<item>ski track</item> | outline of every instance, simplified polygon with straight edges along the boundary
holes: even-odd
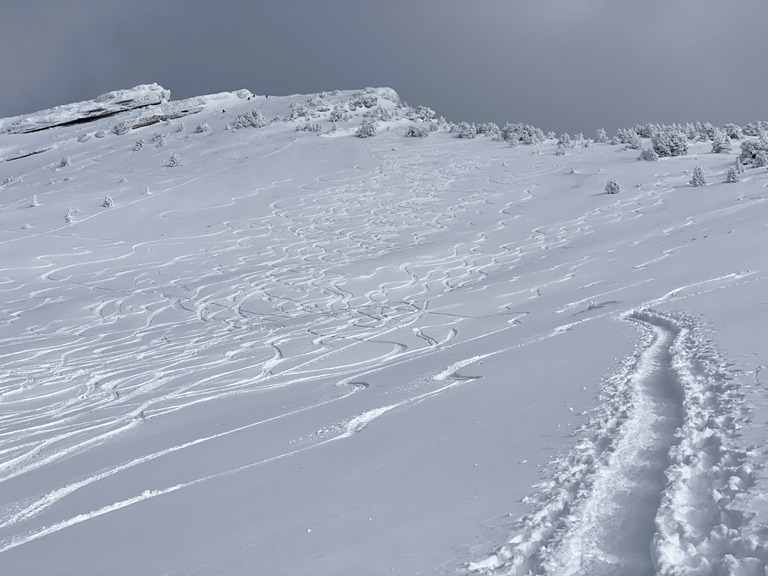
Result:
[[[749,413],[728,366],[709,341],[705,331],[692,317],[645,307],[625,313],[621,318],[640,327],[643,336],[636,350],[603,385],[600,405],[587,425],[575,433],[580,439],[574,448],[551,464],[549,479],[538,485],[539,491],[527,500],[533,510],[520,519],[508,543],[486,558],[469,564],[469,571],[494,576],[539,574],[565,576],[642,575],[761,575],[768,564],[768,551],[762,541],[744,530],[750,514],[738,508],[737,498],[753,485],[749,454],[734,441]]]
[[[448,157],[438,147],[422,149],[422,157],[380,153],[377,166],[324,174],[305,184],[281,180],[208,208],[167,210],[158,215],[164,220],[210,222],[189,234],[132,244],[77,235],[77,222],[34,235],[75,234],[61,252],[40,255],[21,283],[0,268],[0,318],[9,323],[22,322],[26,329],[2,340],[0,397],[5,411],[0,424],[0,484],[89,450],[148,422],[202,403],[242,394],[265,394],[299,384],[325,389],[323,400],[219,433],[201,436],[96,470],[24,501],[7,503],[0,511],[0,553],[132,505],[348,438],[392,410],[422,402],[476,379],[458,371],[487,357],[561,334],[584,322],[610,317],[623,292],[655,281],[646,277],[606,289],[579,276],[589,256],[571,258],[562,248],[604,226],[640,217],[663,200],[658,191],[672,186],[670,176],[654,184],[655,191],[608,203],[575,219],[553,220],[509,238],[508,230],[524,227],[523,212],[540,194],[535,178],[564,169],[543,161],[530,172],[488,181],[488,190],[458,191],[462,176],[484,166],[479,158],[461,154]],[[752,484],[748,455],[732,442],[746,413],[731,374],[694,319],[658,307],[755,279],[752,271],[739,271],[683,286],[623,316],[643,333],[637,349],[603,385],[601,402],[575,448],[556,462],[508,544],[468,568],[488,575],[678,575],[758,574],[768,561],[764,546],[740,532],[748,516],[733,503]],[[97,508],[42,524],[37,518],[63,500],[93,484],[177,452],[371,392],[366,377],[404,362],[498,334],[527,321],[524,303],[561,284],[591,290],[588,296],[561,304],[553,313],[574,316],[552,331],[446,365],[398,401],[374,407],[295,441],[277,454],[168,486],[155,487]],[[288,184],[302,188],[302,194],[273,200],[265,217],[221,221],[216,210]],[[48,304],[81,298],[84,287],[94,296],[66,321],[45,315]],[[150,204],[155,197],[190,185],[225,177],[225,168],[197,175],[132,201]],[[633,267],[642,271],[686,248],[683,243]],[[481,302],[475,316],[458,312],[455,295]],[[490,322],[483,334],[466,331],[463,320],[480,317]],[[696,226],[694,217],[661,232],[669,237]],[[186,255],[165,258],[165,247],[183,243]],[[477,216],[491,225],[453,229]],[[285,154],[296,140],[254,160]],[[24,242],[23,235],[0,244]]]

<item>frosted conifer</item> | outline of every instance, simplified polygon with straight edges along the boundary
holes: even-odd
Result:
[[[691,186],[696,187],[706,186],[706,181],[703,174],[702,168],[698,165],[694,170],[691,180],[689,182]]]
[[[616,194],[620,192],[620,185],[614,180],[609,180],[606,185],[605,190],[608,194]]]

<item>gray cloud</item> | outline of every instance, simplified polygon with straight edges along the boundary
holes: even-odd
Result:
[[[548,130],[591,133],[602,125],[611,131],[638,122],[709,121],[715,123],[764,119],[768,79],[760,64],[768,49],[768,38],[761,29],[768,20],[768,4],[763,0],[665,0],[624,1],[614,0],[472,0],[288,0],[228,1],[188,0],[105,2],[98,0],[28,1],[3,7],[7,31],[0,35],[4,83],[0,96],[0,117],[93,97],[109,90],[155,81],[172,90],[174,99],[245,87],[256,93],[282,94],[383,85],[394,87],[411,104],[427,104],[452,121],[528,122]]]

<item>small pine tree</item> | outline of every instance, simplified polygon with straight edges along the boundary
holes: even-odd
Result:
[[[565,156],[566,154],[566,150],[564,145],[562,144],[558,144],[557,149],[556,147],[555,155],[560,156]]]
[[[736,183],[740,182],[740,178],[736,168],[734,167],[730,167],[727,172],[725,183]]]
[[[106,195],[102,204],[102,207],[106,208],[110,208],[114,206],[114,202],[111,196],[110,195]]]
[[[73,213],[71,205],[64,217],[64,219],[67,224],[71,224],[73,221]]]
[[[639,160],[652,161],[656,161],[660,158],[654,148],[648,148],[642,150],[638,159]]]
[[[64,168],[70,166],[71,164],[71,160],[69,156],[65,156],[61,159],[59,168]]]
[[[604,143],[608,142],[608,137],[606,132],[604,128],[600,128],[596,131],[595,142],[602,143]]]
[[[730,137],[724,134],[720,133],[716,133],[715,137],[712,144],[712,152],[719,154],[729,154],[732,150],[732,145]]]
[[[609,180],[606,185],[605,190],[608,194],[616,194],[620,192],[620,185],[614,180]]]
[[[694,170],[691,180],[689,182],[691,186],[696,187],[706,186],[706,181],[703,174],[702,168],[698,165]]]
[[[168,168],[169,167],[176,167],[181,165],[182,164],[180,155],[177,153],[172,153],[167,163]]]
[[[373,122],[366,120],[362,124],[358,129],[355,135],[360,138],[365,138],[372,137],[376,135],[376,126]]]
[[[34,194],[32,199],[30,203],[30,207],[35,207],[39,206],[40,202],[39,204],[38,198],[36,194]]]
[[[137,140],[133,148],[133,151],[139,151],[143,149],[145,145],[145,141],[142,139],[138,139],[140,140]]]

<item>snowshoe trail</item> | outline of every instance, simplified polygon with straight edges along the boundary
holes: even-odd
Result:
[[[539,485],[540,491],[532,497],[533,511],[517,522],[517,533],[489,558],[469,564],[469,571],[493,576],[540,574],[564,576],[641,576],[690,574],[713,576],[720,574],[762,574],[768,559],[763,544],[743,530],[748,518],[737,506],[737,496],[753,484],[747,453],[732,442],[747,414],[742,398],[723,361],[706,340],[695,321],[683,315],[649,310],[630,311],[622,318],[639,326],[644,334],[637,350],[605,384],[600,408],[580,433],[584,436],[571,452],[554,461],[549,480]]]

